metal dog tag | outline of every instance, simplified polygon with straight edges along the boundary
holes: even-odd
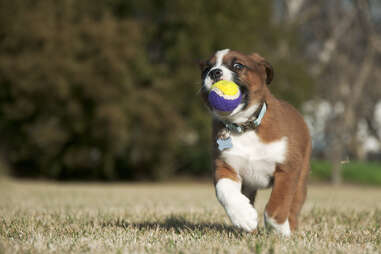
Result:
[[[218,148],[221,152],[222,151],[226,149],[232,148],[233,147],[232,142],[231,136],[226,139],[218,138],[217,140]]]

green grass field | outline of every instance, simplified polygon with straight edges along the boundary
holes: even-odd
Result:
[[[290,238],[283,238],[275,234],[264,232],[262,215],[264,206],[269,194],[268,190],[259,193],[256,205],[261,217],[258,232],[250,234],[232,228],[225,213],[216,200],[212,184],[193,184],[189,183],[155,184],[62,184],[39,182],[26,182],[2,180],[0,186],[0,253],[162,253],[381,253],[381,188],[346,186],[338,188],[322,185],[310,186],[308,199],[301,215],[301,229]]]
[[[342,173],[343,181],[350,183],[362,184],[373,185],[381,186],[381,162],[375,162],[363,161],[365,162],[357,161],[352,161],[342,165]],[[311,172],[310,179],[318,181],[329,182],[331,173],[331,167],[328,161],[316,160],[311,160]]]

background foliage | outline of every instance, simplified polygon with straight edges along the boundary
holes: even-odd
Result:
[[[265,0],[251,1],[247,0],[227,1],[176,0],[160,1],[139,0],[77,1],[71,0],[63,1],[0,0],[0,131],[1,135],[0,152],[2,161],[8,165],[13,175],[59,179],[162,179],[177,174],[209,174],[210,119],[197,93],[200,87],[198,61],[207,58],[217,49],[232,48],[248,53],[258,51],[274,65],[276,78],[271,87],[275,94],[298,106],[312,94],[312,80],[306,72],[303,57],[297,52],[298,40],[293,29],[285,29],[271,20],[274,9],[270,1]],[[276,51],[285,40],[290,47],[290,55],[283,55]]]

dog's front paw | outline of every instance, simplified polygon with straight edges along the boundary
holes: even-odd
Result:
[[[257,212],[253,206],[249,203],[249,200],[242,199],[238,202],[235,202],[225,207],[227,213],[234,226],[235,226],[244,230],[248,232],[250,232],[254,231],[257,227],[258,222],[257,219]]]

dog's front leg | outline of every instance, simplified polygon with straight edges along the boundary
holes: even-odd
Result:
[[[251,232],[255,230],[257,226],[257,212],[250,202],[250,201],[246,196],[241,193],[241,182],[233,170],[232,170],[227,167],[221,167],[216,169],[216,186],[215,184],[217,198],[221,204],[224,208],[231,221],[235,226],[244,230],[248,232]]]

